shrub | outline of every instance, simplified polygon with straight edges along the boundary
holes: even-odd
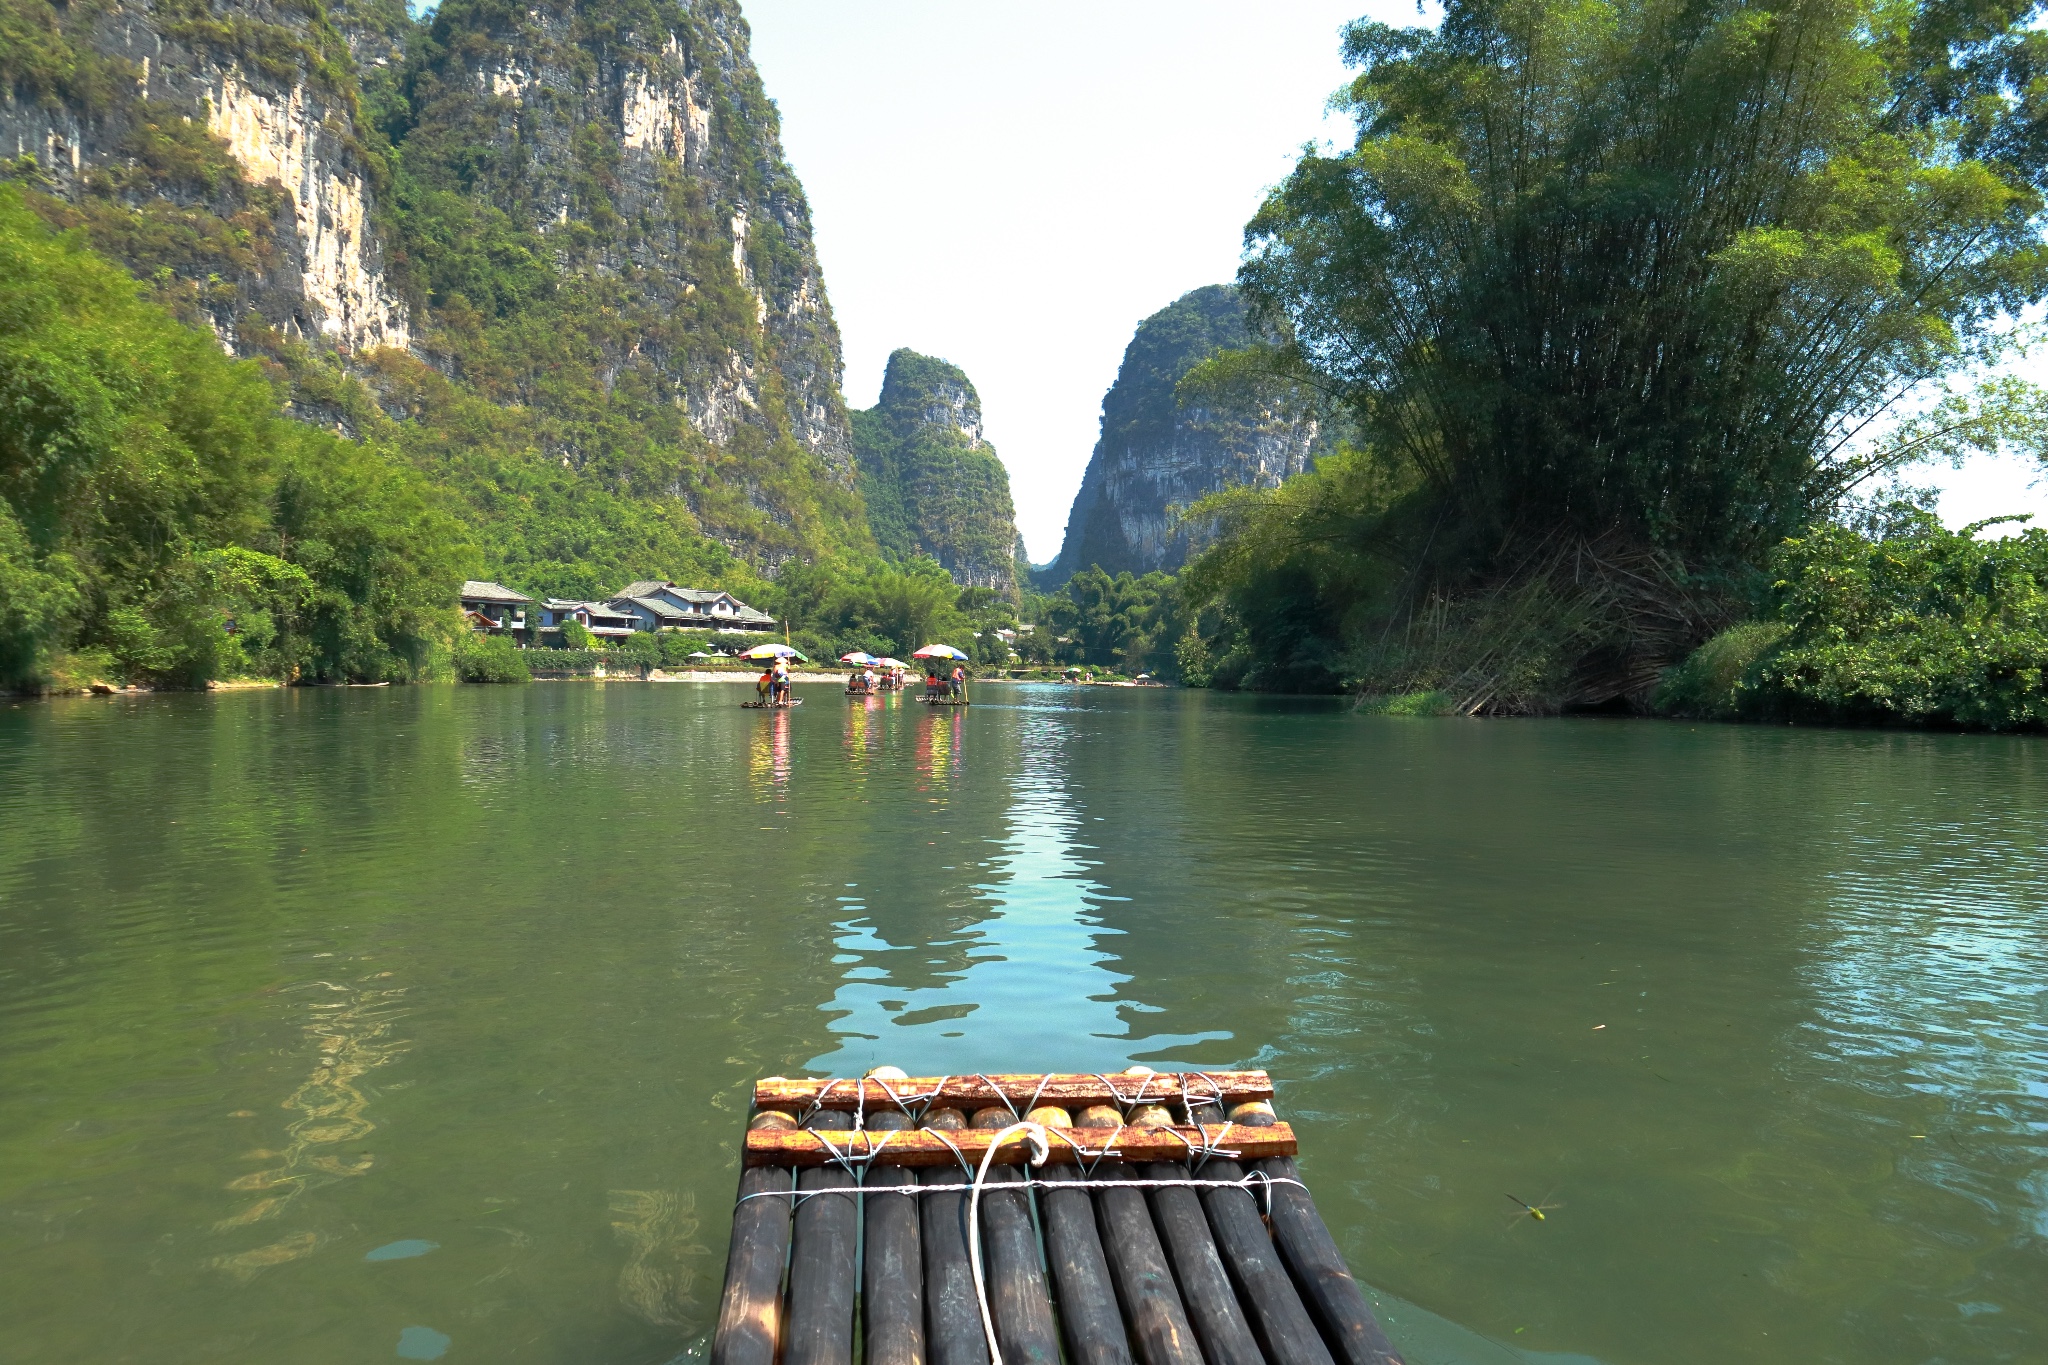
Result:
[[[1661,714],[1712,719],[1731,719],[1762,704],[1762,697],[1755,673],[1757,667],[1785,637],[1788,628],[1780,621],[1749,621],[1732,626],[1708,640],[1680,664],[1668,671],[1652,700],[1653,709]]]
[[[462,681],[472,683],[521,683],[531,681],[531,673],[522,652],[506,636],[474,636],[458,644],[455,656],[456,674]]]

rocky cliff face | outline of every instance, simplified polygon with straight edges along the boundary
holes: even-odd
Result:
[[[116,3],[97,5],[18,4],[0,54],[0,152],[13,160],[15,173],[66,206],[60,220],[87,227],[97,244],[169,290],[188,317],[209,322],[233,350],[252,325],[347,352],[409,343],[408,309],[389,279],[375,217],[384,166],[363,144],[346,42],[318,9],[248,0],[217,12],[200,3]]]
[[[979,396],[963,371],[946,362],[902,348],[891,355],[877,407],[853,414],[856,456],[871,526],[880,547],[899,556],[928,555],[945,567],[958,584],[1016,592],[1018,535],[1006,470],[983,434]]]
[[[1192,291],[1140,324],[1103,403],[1102,431],[1074,503],[1059,557],[1038,577],[1052,587],[1094,564],[1112,573],[1178,569],[1191,553],[1189,528],[1177,524],[1175,512],[1218,490],[1240,485],[1273,486],[1310,466],[1319,431],[1315,418],[1301,405],[1288,400],[1250,401],[1227,408],[1178,402],[1175,385],[1199,362],[1216,351],[1246,345],[1245,307],[1231,286],[1209,286]]]
[[[0,155],[48,218],[79,227],[235,352],[280,360],[301,414],[388,441],[463,496],[500,554],[491,569],[542,590],[592,591],[603,578],[714,572],[727,552],[770,574],[782,560],[867,544],[840,381],[840,345],[812,244],[808,206],[780,151],[777,119],[748,56],[748,30],[735,0],[446,0],[428,24],[412,23],[401,0],[9,0],[0,27]]]
[[[432,191],[454,192],[501,212],[513,244],[551,266],[615,323],[585,328],[612,382],[629,369],[685,409],[694,428],[713,445],[729,446],[745,427],[790,438],[845,478],[851,478],[851,442],[839,384],[839,340],[816,259],[807,202],[781,154],[776,114],[749,59],[747,25],[731,0],[609,0],[508,7],[483,0],[449,0],[438,10],[410,83],[411,122],[400,149],[419,186],[406,200],[433,215]],[[463,244],[429,240],[421,254],[431,290],[444,305],[464,280],[439,271]]]

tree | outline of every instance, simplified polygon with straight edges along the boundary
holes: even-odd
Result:
[[[286,419],[262,367],[226,358],[212,333],[184,326],[161,307],[144,301],[137,281],[87,248],[79,234],[55,234],[28,209],[18,188],[0,185],[0,687],[33,687],[55,677],[103,672],[126,679],[188,686],[233,672],[381,679],[421,677],[453,631],[455,588],[475,558],[466,536],[423,481],[380,451]]]
[[[1591,0],[1453,0],[1438,31],[1354,24],[1344,46],[1359,74],[1343,97],[1358,127],[1348,152],[1306,155],[1249,226],[1241,283],[1272,343],[1261,355],[1279,376],[1321,388],[1355,412],[1369,458],[1387,468],[1370,501],[1317,524],[1344,534],[1315,548],[1391,565],[1378,614],[1405,623],[1427,604],[1487,598],[1471,617],[1498,619],[1502,592],[1552,623],[1537,634],[1566,650],[1567,689],[1633,688],[1737,611],[1772,547],[1816,519],[1871,473],[1932,450],[2036,438],[2038,408],[1999,394],[1957,401],[1892,441],[1874,440],[1908,395],[1997,353],[2008,318],[2045,292],[2038,223],[2048,166],[2048,87],[2034,75],[2048,60],[2034,5],[1882,6],[1871,0]]]

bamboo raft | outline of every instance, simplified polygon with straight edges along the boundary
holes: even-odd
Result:
[[[786,709],[802,705],[804,701],[800,698],[793,698],[785,702],[779,703],[760,700],[741,702],[740,707],[747,709]]]
[[[755,1090],[711,1365],[852,1365],[857,1351],[868,1365],[1251,1365],[1401,1365],[1295,1169],[1296,1135],[1274,1115],[1267,1072],[1072,1074],[912,1078],[885,1067],[860,1080],[761,1080]]]
[[[954,698],[949,696],[928,694],[921,698],[925,704],[935,706],[964,706],[972,704],[967,698]]]

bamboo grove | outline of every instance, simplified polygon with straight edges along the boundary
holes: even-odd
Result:
[[[1206,379],[1246,369],[1316,390],[1356,423],[1357,443],[1299,486],[1202,505],[1221,536],[1187,576],[1188,600],[1235,628],[1254,680],[1347,682],[1380,693],[1440,688],[1460,710],[1523,711],[1649,696],[1662,669],[1767,601],[1776,550],[1903,463],[2020,443],[2039,450],[2043,405],[2025,384],[1982,377],[2015,341],[2014,319],[2043,296],[2042,193],[2048,174],[2048,42],[2029,3],[1887,4],[1848,0],[1456,0],[1436,30],[1353,24],[1344,42],[1357,77],[1340,97],[1357,129],[1348,151],[1306,154],[1249,226],[1241,281],[1270,342],[1208,365]]]

